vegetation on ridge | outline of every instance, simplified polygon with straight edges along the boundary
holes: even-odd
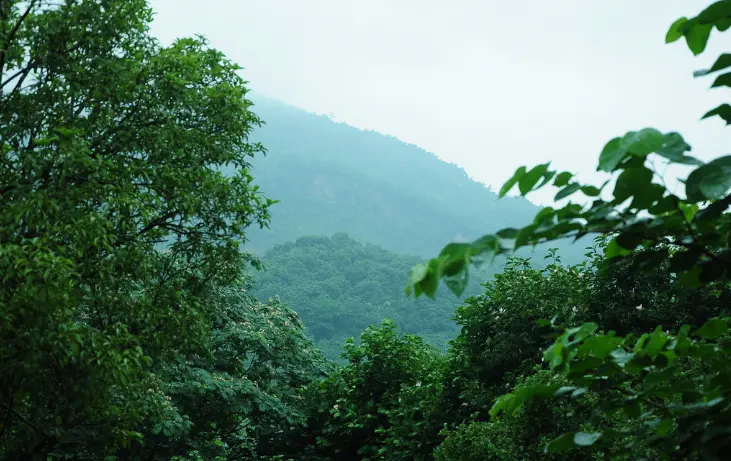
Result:
[[[250,271],[262,262],[243,250],[251,227],[267,227],[274,201],[263,196],[253,181],[251,164],[264,148],[249,138],[259,124],[236,66],[201,39],[182,39],[165,48],[148,35],[152,13],[145,0],[0,0],[0,304],[0,459],[194,461],[257,460],[549,460],[726,459],[731,442],[731,328],[729,324],[731,251],[731,162],[728,155],[706,163],[689,156],[690,147],[680,134],[644,129],[611,140],[600,154],[599,169],[617,174],[603,189],[577,182],[571,173],[551,171],[549,164],[519,169],[500,194],[517,186],[522,195],[551,184],[559,188],[557,200],[581,192],[593,201],[540,210],[528,226],[504,229],[470,242],[449,244],[439,256],[412,270],[409,285],[416,294],[436,295],[441,279],[457,294],[475,288],[466,269],[480,258],[509,254],[503,271],[454,311],[459,333],[444,353],[414,335],[400,333],[391,320],[367,327],[358,341],[346,341],[344,364],[329,363],[312,343],[296,311],[275,298],[257,301]],[[274,249],[294,266],[283,266],[281,278],[312,269],[296,259],[378,256],[384,267],[351,265],[356,298],[373,305],[385,285],[398,282],[390,267],[412,261],[339,236],[311,237]],[[669,28],[668,43],[684,38],[694,55],[702,53],[711,34],[731,29],[731,0],[720,0],[692,18],[681,18]],[[590,233],[596,236],[581,262],[561,261],[561,252],[550,251],[545,261],[532,261],[509,253],[514,248]],[[670,193],[651,166],[651,159],[690,166],[684,197]],[[731,87],[731,60],[726,53],[698,76],[717,73],[713,87]],[[403,306],[424,306],[422,322],[443,309],[423,298]],[[731,121],[731,106],[725,103],[704,115]],[[265,281],[259,289],[290,290],[289,281]],[[367,310],[351,304],[337,313],[354,319]]]

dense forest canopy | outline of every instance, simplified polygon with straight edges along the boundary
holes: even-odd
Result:
[[[602,188],[582,183],[570,172],[552,170],[550,164],[519,168],[498,193],[502,197],[516,187],[522,196],[550,184],[568,205],[538,209],[522,198],[500,198],[417,148],[284,107],[255,112],[239,67],[201,38],[185,38],[165,47],[148,34],[153,13],[145,0],[0,0],[0,460],[198,461],[257,460],[551,460],[726,459],[731,448],[731,194],[731,156],[703,162],[689,155],[692,146],[678,133],[645,128],[611,139],[599,154],[598,169],[613,175]],[[696,15],[671,24],[665,41],[684,40],[694,55],[703,53],[709,38],[731,28],[731,0],[720,0]],[[340,364],[326,359],[310,337],[338,340],[370,323],[356,339],[345,340]],[[684,195],[668,191],[656,163],[687,165]],[[712,87],[731,87],[731,58],[726,54],[695,76],[715,75]],[[581,258],[566,258],[550,246],[580,237],[588,248]],[[443,321],[451,309],[458,331],[445,351],[428,343],[452,327]],[[500,269],[482,288],[477,264],[502,256]],[[284,226],[270,235],[256,231],[268,226],[279,204]],[[260,128],[262,114],[278,124],[277,111],[290,120],[268,133]],[[731,123],[731,106],[723,104],[704,114]],[[514,250],[539,245],[547,258],[526,258]],[[421,258],[456,235],[462,237],[426,262]],[[261,260],[246,248],[269,249],[264,273]],[[398,325],[377,313],[387,302]],[[248,244],[248,238],[270,240],[260,248]],[[405,286],[412,298],[388,294]],[[464,299],[457,308],[447,289]],[[590,199],[571,203],[577,193]],[[419,329],[426,337],[402,332]]]
[[[386,318],[390,318],[402,331],[420,335],[429,343],[442,350],[446,350],[448,342],[456,336],[458,330],[453,320],[454,314],[462,299],[443,289],[436,301],[406,297],[403,291],[410,267],[422,261],[419,257],[395,254],[375,245],[359,243],[345,233],[339,233],[329,237],[308,236],[299,238],[294,242],[277,245],[267,252],[263,259],[266,269],[256,274],[253,294],[262,299],[277,297],[296,309],[319,349],[330,359],[339,359],[345,340],[349,337],[357,337],[367,326],[381,323]],[[471,295],[477,295],[484,289],[474,280],[467,291]]]

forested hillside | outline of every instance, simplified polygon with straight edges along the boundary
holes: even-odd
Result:
[[[272,217],[271,230],[250,232],[250,247],[260,255],[275,244],[288,242],[307,235],[329,235],[344,231],[359,241],[376,244],[396,253],[427,257],[440,249],[446,240],[472,240],[485,232],[520,225],[531,219],[540,208],[523,198],[506,198],[498,200],[497,194],[484,185],[470,179],[461,167],[444,162],[433,154],[390,136],[334,122],[327,117],[309,113],[265,97],[253,96],[255,111],[266,123],[254,131],[253,139],[262,143],[269,154],[253,160],[253,173],[264,194],[280,201],[271,208]],[[585,242],[575,245],[560,241],[554,244],[568,262],[579,262],[583,257]],[[535,252],[540,260],[549,247],[540,246]]]
[[[359,243],[346,234],[340,233],[329,237],[301,237],[294,242],[277,245],[267,252],[263,260],[267,269],[256,274],[253,294],[262,300],[278,296],[283,302],[295,307],[318,347],[331,359],[337,359],[343,351],[345,339],[352,336],[357,338],[367,326],[381,323],[387,316],[404,332],[419,334],[429,343],[445,351],[449,340],[456,336],[458,329],[453,319],[456,308],[461,304],[461,299],[445,289],[441,289],[435,301],[424,298],[416,299],[403,294],[410,268],[423,261],[418,257],[398,255],[375,245]],[[480,284],[473,280],[464,294],[477,295],[483,290]]]
[[[611,138],[599,154],[597,168],[613,178],[602,187],[583,183],[572,172],[552,170],[549,163],[519,168],[500,189],[500,197],[517,188],[521,197],[550,186],[564,205],[537,209],[523,199],[500,199],[422,151],[374,133],[365,133],[276,104],[270,113],[273,132],[262,131],[239,67],[201,38],[183,38],[166,47],[148,34],[153,12],[145,0],[0,1],[0,450],[0,459],[30,461],[328,461],[725,460],[731,444],[731,154],[705,162],[690,156],[691,146],[680,133],[646,128]],[[669,26],[665,42],[685,41],[692,54],[702,54],[710,37],[731,29],[731,0],[722,0]],[[536,261],[514,255],[514,248],[545,247],[584,235],[591,244],[581,263],[569,264],[553,251]],[[297,308],[330,356],[339,337],[372,322],[355,341],[345,341],[343,363],[328,361],[310,339]],[[695,76],[717,75],[712,87],[731,88],[731,59],[725,54]],[[478,290],[477,262],[503,256],[504,269]],[[664,176],[668,166],[687,167],[680,193],[669,189]],[[261,273],[262,260],[245,249],[250,234],[266,249],[269,271]],[[453,327],[443,321],[452,309],[459,329],[446,351],[435,347]],[[403,333],[392,320],[378,321],[389,302],[402,329],[426,331],[426,337]],[[731,105],[722,104],[702,116],[731,122]],[[447,289],[464,300],[458,308],[443,292]],[[282,223],[277,225],[274,200],[281,199]],[[267,159],[253,135],[271,146]],[[274,222],[274,233],[250,232]],[[257,168],[269,195],[257,186]],[[411,298],[389,294],[404,287]],[[331,224],[354,235],[329,231]]]

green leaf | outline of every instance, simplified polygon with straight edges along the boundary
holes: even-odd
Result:
[[[622,142],[622,138],[616,137],[609,141],[605,146],[600,154],[599,160],[598,171],[613,172],[616,168],[628,154],[628,152]]]
[[[406,285],[405,292],[407,295],[411,295],[412,291],[412,288],[417,286],[427,275],[428,269],[428,264],[423,263],[412,266],[410,273],[407,286]],[[415,294],[418,298],[419,293]]]
[[[648,211],[654,215],[660,215],[665,214],[672,211],[676,211],[677,207],[676,203],[677,203],[678,198],[672,195],[667,196],[663,197],[653,206]]]
[[[558,201],[571,195],[577,191],[581,189],[581,185],[578,183],[571,183],[559,191],[553,200]]]
[[[672,43],[680,39],[683,35],[683,28],[686,24],[688,22],[688,18],[684,17],[681,17],[674,22],[670,27],[666,35],[665,43]]]
[[[626,147],[626,151],[634,155],[642,157],[646,156],[660,149],[663,145],[663,136],[658,130],[651,128],[646,128],[636,132],[630,132],[625,135],[622,140],[622,144]]]
[[[687,250],[679,250],[673,254],[670,260],[670,271],[677,273],[681,273],[690,269],[696,264],[701,256],[701,253],[697,251]]]
[[[497,254],[500,254],[503,250],[500,244],[499,238],[497,236],[488,234],[477,239],[470,244],[471,262],[476,265],[487,264],[491,264]],[[518,235],[516,239],[520,236]]]
[[[722,74],[717,77],[714,81],[714,82],[711,86],[711,88],[716,88],[724,86],[727,87],[731,87],[731,72],[723,74]]]
[[[447,276],[453,276],[463,271],[468,264],[469,264],[471,251],[471,244],[467,243],[450,243],[441,250],[439,257],[442,261],[441,273]]]
[[[675,163],[683,162],[686,157],[684,153],[691,150],[691,146],[687,144],[681,135],[676,132],[671,132],[663,135],[662,146],[656,151],[658,155],[662,156]]]
[[[723,53],[709,69],[695,71],[693,75],[696,77],[704,76],[717,71],[722,70],[726,68],[731,67],[731,54],[727,53]]]
[[[574,440],[575,445],[584,447],[586,446],[590,446],[597,442],[600,438],[602,434],[599,432],[590,432],[592,433],[584,432],[577,432],[574,436],[573,442]]]
[[[595,197],[599,195],[600,195],[600,189],[594,186],[589,185],[581,186],[581,190],[586,196],[591,197]]]
[[[629,250],[633,250],[644,241],[644,236],[628,232],[623,232],[618,235],[614,241],[623,248]]]
[[[713,200],[722,198],[731,188],[731,154],[717,159],[699,167],[690,173],[686,181],[686,194],[689,200],[695,202],[711,199]]]
[[[700,287],[702,284],[700,280],[701,269],[698,265],[694,265],[690,270],[686,271],[679,275],[678,281],[683,287],[691,289]]]
[[[712,4],[701,12],[696,19],[698,23],[711,26],[728,19],[731,14],[731,3],[727,0],[720,0]]]
[[[664,437],[668,435],[674,428],[675,424],[673,419],[668,418],[661,421],[658,425],[656,429],[657,433],[660,437]]]
[[[574,448],[574,439],[575,433],[565,433],[549,442],[546,446],[544,450],[546,454],[556,453],[566,451]]]
[[[717,259],[713,259],[705,261],[700,265],[701,271],[699,279],[703,284],[707,284],[723,277],[728,269],[726,261],[721,258]]]
[[[731,105],[724,103],[713,109],[702,116],[701,119],[709,118],[714,116],[718,116],[724,120],[727,125],[731,124]]]
[[[715,23],[715,26],[718,31],[723,32],[731,28],[731,18],[727,18],[729,19],[720,20]]]
[[[573,174],[569,172],[562,172],[555,177],[553,185],[557,187],[563,187],[567,185],[569,181],[573,176]]]
[[[686,41],[688,47],[695,56],[700,55],[705,49],[713,26],[708,24],[694,24],[686,30],[684,34]]]
[[[521,176],[518,184],[521,195],[524,195],[531,191],[538,182],[546,173],[549,166],[549,162],[544,164],[538,165],[533,168],[528,172]]]
[[[618,256],[624,256],[629,254],[632,252],[620,245],[615,238],[609,243],[605,249],[605,255],[607,259],[611,259]]]
[[[622,203],[628,198],[638,194],[649,192],[649,188],[653,177],[653,172],[644,166],[639,168],[630,168],[623,171],[617,179],[614,191],[615,203]]]
[[[722,199],[715,201],[705,208],[701,210],[694,216],[693,220],[700,223],[711,221],[717,218],[727,211],[731,204],[731,194]]]
[[[463,269],[459,272],[454,275],[445,277],[445,282],[447,286],[454,294],[458,296],[462,296],[468,284],[469,280],[469,272],[470,271],[466,270],[466,264]]]
[[[534,218],[534,224],[540,225],[548,221],[553,221],[554,215],[555,217],[556,211],[551,207],[544,207],[538,212]]]
[[[503,239],[514,239],[516,238],[518,233],[518,229],[512,228],[506,228],[502,229],[496,233],[497,236]]]
[[[693,333],[695,335],[700,337],[704,339],[716,339],[724,335],[729,332],[728,320],[718,318],[714,318],[709,320]]]
[[[499,193],[499,197],[504,197],[513,187],[526,173],[527,169],[525,166],[522,166],[516,170],[514,174],[502,187]]]

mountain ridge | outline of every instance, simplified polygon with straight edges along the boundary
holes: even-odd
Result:
[[[540,207],[521,197],[499,197],[489,187],[470,178],[465,170],[413,144],[403,142],[396,137],[334,121],[327,116],[314,114],[265,96],[253,95],[253,111],[266,123],[254,132],[251,140],[263,143],[268,155],[254,159],[252,174],[264,194],[280,202],[273,206],[271,230],[252,229],[247,247],[260,255],[277,244],[293,241],[304,235],[330,235],[343,231],[361,242],[373,243],[396,253],[432,257],[453,240],[470,240],[505,227],[520,227],[532,221]],[[583,257],[583,246],[558,244],[566,262],[579,262]],[[548,247],[537,249],[540,261]]]

